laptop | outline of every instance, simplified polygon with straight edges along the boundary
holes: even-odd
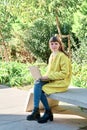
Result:
[[[30,66],[29,69],[33,78],[35,79],[33,80],[37,80],[41,78],[42,76],[40,71],[38,67],[36,66]]]

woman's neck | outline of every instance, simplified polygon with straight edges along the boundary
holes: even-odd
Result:
[[[60,51],[54,51],[51,53],[56,54]]]
[[[53,50],[52,55],[56,56],[57,55],[59,51],[54,51]]]

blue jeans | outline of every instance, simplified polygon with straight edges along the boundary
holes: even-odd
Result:
[[[45,81],[37,80],[34,85],[34,108],[37,107],[35,108],[39,108],[39,105],[40,101],[41,101],[45,109],[48,110],[50,109],[47,99],[46,95],[45,94],[42,90],[43,85],[44,85],[49,82]]]

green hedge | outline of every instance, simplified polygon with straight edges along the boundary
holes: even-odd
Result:
[[[29,84],[32,82],[33,82],[33,80],[29,72],[28,68],[29,64],[26,64],[14,62],[7,62],[9,63],[4,62],[0,62],[0,84],[4,84],[10,86],[20,86],[24,85]]]
[[[72,70],[73,73],[72,78],[72,85],[84,88],[87,88],[87,64],[83,65],[79,64],[81,65],[74,63],[72,66],[73,69]]]
[[[30,65],[31,67],[31,64],[27,64],[15,62],[7,62],[9,63],[4,62],[0,62],[0,84],[8,85],[8,86],[12,87],[16,86],[17,87],[29,85],[33,83],[34,81],[30,73],[28,68],[29,68]],[[79,65],[75,63],[72,66],[73,69],[72,70],[73,73],[72,78],[72,85],[76,86],[81,87],[87,88],[87,65]],[[37,62],[33,64],[33,65],[37,65],[40,69],[42,74],[44,74],[46,72],[46,68],[47,64],[43,63],[39,63]]]

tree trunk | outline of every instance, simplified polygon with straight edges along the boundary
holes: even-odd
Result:
[[[7,48],[2,34],[0,32],[0,36],[2,40],[1,44],[3,45],[4,49],[4,54],[2,58],[2,59],[5,58],[5,61],[9,61],[9,58]]]

